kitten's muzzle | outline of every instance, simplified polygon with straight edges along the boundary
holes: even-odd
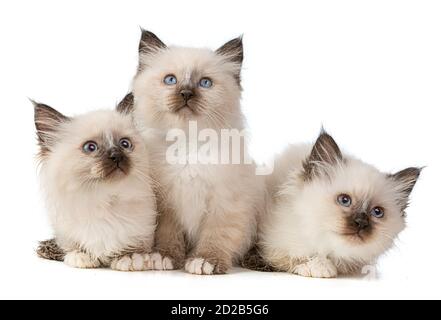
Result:
[[[369,218],[367,214],[363,212],[359,212],[361,213],[357,213],[354,218],[354,222],[358,228],[360,230],[358,231],[364,230],[370,226],[370,223]]]
[[[189,89],[184,89],[180,91],[180,95],[183,99],[186,103],[187,102],[194,97],[194,91]]]
[[[124,157],[123,153],[119,150],[117,149],[113,149],[109,151],[109,159],[113,162],[117,164],[118,164],[123,161]]]

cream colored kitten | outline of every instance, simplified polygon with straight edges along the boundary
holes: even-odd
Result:
[[[272,208],[261,224],[260,229],[258,251],[264,259],[264,263],[259,263],[249,255],[244,265],[268,271],[267,265],[276,270],[291,272],[303,276],[325,278],[360,271],[363,267],[375,263],[376,259],[393,245],[394,240],[405,227],[404,211],[408,204],[409,196],[420,174],[421,169],[409,168],[392,175],[382,173],[373,167],[347,155],[343,155],[332,137],[323,132],[314,145],[292,146],[276,161],[274,174],[268,178],[268,187],[272,192],[273,203]]]
[[[125,99],[119,106],[117,111],[97,111],[75,117],[67,117],[48,106],[35,103],[35,122],[40,147],[41,181],[51,222],[54,230],[56,242],[52,241],[42,244],[39,250],[41,256],[56,259],[63,259],[67,265],[79,268],[93,268],[109,266],[116,270],[126,271],[145,270],[151,268],[148,255],[153,245],[156,222],[156,203],[151,184],[148,151],[133,123],[130,111]]]
[[[158,148],[152,160],[154,162],[156,178],[162,187],[162,192],[158,197],[160,216],[158,229],[156,235],[156,247],[160,254],[156,256],[155,264],[157,269],[175,269],[184,267],[188,273],[205,275],[225,273],[249,248],[253,241],[256,231],[256,214],[263,206],[264,183],[255,174],[255,164],[230,164],[170,163],[165,157],[171,143],[166,141],[166,137],[170,130],[179,129],[187,135],[191,134],[191,122],[197,123],[198,133],[205,129],[211,129],[219,138],[222,129],[244,129],[244,119],[240,106],[241,89],[240,84],[240,74],[243,57],[242,39],[234,39],[217,50],[175,47],[168,47],[149,31],[143,31],[139,49],[140,56],[139,71],[134,81],[135,117],[142,129],[150,134],[152,129],[156,134],[155,144]],[[196,155],[199,150],[184,150],[184,158],[189,159]],[[220,145],[219,154],[232,151]],[[244,146],[240,151],[241,155],[246,155],[246,150]]]

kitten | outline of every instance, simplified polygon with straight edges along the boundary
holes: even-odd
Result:
[[[410,194],[421,172],[420,168],[409,168],[394,174],[384,174],[373,167],[349,156],[343,154],[331,136],[323,131],[314,145],[292,146],[276,161],[275,171],[268,179],[268,186],[273,200],[272,209],[265,217],[260,226],[258,249],[245,257],[244,266],[263,271],[273,270],[284,271],[308,277],[328,278],[343,274],[360,272],[362,267],[375,263],[376,259],[393,245],[394,240],[405,227],[405,209],[407,208]]]
[[[256,214],[263,206],[264,181],[256,178],[254,164],[172,164],[166,161],[167,148],[171,145],[166,140],[167,133],[173,129],[179,129],[188,134],[191,130],[191,121],[197,122],[198,134],[203,129],[212,129],[219,136],[222,129],[244,129],[244,118],[240,106],[241,89],[240,82],[241,69],[243,58],[243,47],[241,38],[230,41],[217,50],[175,47],[168,47],[156,36],[150,32],[143,30],[139,48],[140,59],[138,73],[134,80],[135,118],[148,133],[152,128],[156,133],[158,149],[154,157],[156,178],[163,191],[159,196],[158,204],[160,215],[158,229],[156,235],[156,248],[159,253],[155,260],[155,268],[168,270],[184,267],[187,272],[194,274],[223,274],[247,252],[256,234]],[[188,150],[184,156],[191,158],[197,151]],[[242,155],[246,155],[245,146],[241,151]],[[220,147],[219,154],[226,151]]]
[[[56,260],[62,260],[69,266],[80,268],[110,267],[122,271],[134,271],[150,269],[149,254],[153,245],[156,222],[156,203],[151,184],[148,151],[132,120],[130,94],[118,105],[118,111],[97,111],[74,117],[67,117],[47,105],[35,103],[35,122],[40,150],[39,152],[41,184],[44,192],[50,220],[54,229],[55,239],[41,243],[38,253],[43,257]]]

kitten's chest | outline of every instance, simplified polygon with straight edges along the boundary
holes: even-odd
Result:
[[[209,168],[196,165],[188,165],[186,166],[172,166],[167,169],[168,173],[167,182],[167,186],[168,200],[171,201],[178,219],[186,232],[190,237],[194,236],[198,231],[201,222],[204,216],[210,212],[210,201],[215,189],[215,180]]]
[[[78,201],[68,202],[66,201],[64,206],[58,210],[54,220],[54,226],[57,234],[61,235],[97,256],[107,255],[119,251],[132,244],[133,240],[137,238],[142,237],[146,234],[149,226],[154,224],[152,208],[143,203],[133,203],[121,200],[119,195],[115,194],[97,199],[93,199],[85,197],[82,202]]]

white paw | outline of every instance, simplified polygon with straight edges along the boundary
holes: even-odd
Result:
[[[174,270],[174,266],[172,260],[168,257],[164,257],[159,253],[154,253],[150,255],[151,265],[152,270],[164,271],[165,270]]]
[[[326,259],[315,258],[305,263],[301,264],[295,267],[293,273],[304,277],[323,278],[333,278],[337,277],[338,273],[337,269],[333,263],[330,260]]]
[[[64,263],[70,267],[87,269],[100,267],[100,263],[98,260],[94,259],[89,255],[85,253],[77,251],[73,251],[66,254],[64,258]]]
[[[304,277],[311,277],[311,272],[309,266],[306,263],[298,265],[294,268],[293,273]]]
[[[135,254],[127,255],[123,256],[112,261],[110,266],[113,270],[126,272],[131,271],[140,271],[151,270],[150,261],[150,256],[147,254],[143,254],[133,253]]]
[[[215,266],[210,263],[204,259],[202,258],[194,258],[192,259],[188,259],[185,265],[185,271],[192,274],[201,275],[213,275]]]

